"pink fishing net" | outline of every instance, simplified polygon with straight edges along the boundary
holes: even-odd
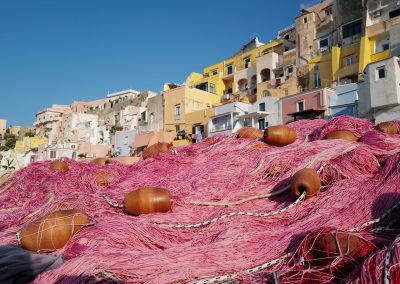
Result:
[[[377,133],[370,122],[346,116],[329,120],[300,121],[288,125],[296,130],[299,139],[294,143],[284,147],[267,146],[261,141],[223,136],[217,136],[200,143],[176,149],[176,154],[163,154],[128,166],[117,163],[105,166],[67,160],[69,171],[49,171],[49,162],[34,163],[16,173],[0,186],[0,244],[16,244],[16,233],[24,226],[48,213],[61,209],[83,209],[95,224],[82,230],[72,237],[65,247],[52,253],[65,255],[66,261],[62,266],[39,276],[35,283],[90,283],[98,281],[140,283],[186,283],[212,279],[205,283],[234,279],[249,283],[263,283],[287,275],[296,267],[295,283],[301,282],[305,273],[317,282],[321,280],[344,279],[350,272],[335,274],[336,269],[326,270],[316,269],[303,271],[295,253],[308,233],[327,227],[347,232],[352,229],[368,231],[372,226],[361,226],[366,222],[376,219],[400,201],[400,156],[397,150],[400,146],[400,136]],[[146,186],[161,187],[170,190],[173,200],[172,210],[167,213],[159,213],[130,217],[122,209],[110,206],[104,199],[104,195],[121,204],[126,193]],[[319,195],[303,201],[297,201],[288,188],[292,177],[297,171],[306,167],[315,169],[320,175],[323,186]],[[328,131],[351,129],[360,136],[368,134],[366,138],[356,142],[341,140],[320,140]],[[96,184],[96,175],[99,171],[111,173],[115,176],[107,186]],[[383,146],[377,141],[384,141],[388,146]],[[266,213],[276,212],[273,216]]]

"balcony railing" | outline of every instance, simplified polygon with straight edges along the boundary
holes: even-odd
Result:
[[[224,131],[231,130],[233,129],[231,125],[227,125],[229,126],[221,127],[216,127],[210,128],[210,131],[208,132],[212,133]]]

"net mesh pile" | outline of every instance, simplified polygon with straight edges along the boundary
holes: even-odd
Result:
[[[395,234],[385,232],[394,226],[387,211],[400,201],[400,136],[381,133],[367,120],[345,116],[328,120],[300,121],[287,125],[296,130],[298,137],[295,143],[282,147],[267,146],[261,141],[224,136],[215,136],[197,144],[176,149],[174,154],[166,153],[130,165],[114,164],[103,166],[66,160],[70,170],[53,172],[49,169],[50,161],[38,162],[16,172],[0,186],[0,243],[5,244],[16,244],[16,235],[22,227],[57,209],[83,209],[95,224],[83,229],[73,236],[66,245],[52,254],[64,254],[66,261],[61,267],[42,274],[36,279],[36,283],[116,283],[120,282],[141,283],[206,283],[230,280],[248,283],[263,283],[279,279],[280,283],[315,283],[377,278],[384,273],[385,251],[393,245],[390,273],[397,273],[398,257]],[[104,196],[121,205],[125,194],[133,190],[148,186],[169,189],[173,199],[171,212],[134,216],[129,216],[122,209],[109,206]],[[339,231],[365,240],[355,254],[332,254],[321,264],[316,264],[311,253],[314,236]],[[312,168],[320,174],[322,185],[321,191],[317,196],[298,202],[288,187],[294,174],[302,168]],[[322,139],[328,132],[343,129],[351,131],[361,138],[358,142]],[[95,182],[99,173],[112,176],[107,184]],[[377,227],[383,227],[378,238],[372,230]],[[198,227],[176,226],[204,223]],[[278,212],[272,217],[269,212]]]

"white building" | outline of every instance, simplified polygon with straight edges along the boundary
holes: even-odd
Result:
[[[263,97],[255,103],[250,106],[247,113],[238,116],[238,127],[250,127],[257,128],[263,130],[267,127],[276,125],[280,125],[282,120],[280,112],[280,106],[279,99],[269,96],[265,96],[267,97]]]
[[[109,93],[106,97],[106,99],[111,100],[115,100],[119,98],[125,98],[130,99],[135,98],[138,94],[139,96],[140,92],[132,89],[127,89],[129,90],[125,90],[113,93]]]
[[[77,113],[72,113],[68,115],[65,129],[64,142],[74,143],[83,142],[89,142],[93,144],[97,144],[106,143],[109,139],[109,134],[107,131],[103,130],[98,127],[98,116],[93,114]]]
[[[328,97],[329,103],[329,117],[333,117],[342,115],[346,114],[352,116],[357,116],[357,112],[356,107],[357,109],[358,95],[358,85],[355,83],[351,83],[349,84],[339,85],[334,88],[335,92]]]
[[[385,121],[396,119],[400,119],[400,57],[395,56],[387,59],[371,63],[366,67],[364,73],[365,73],[364,80],[359,83],[359,96],[360,100],[359,105],[359,116],[371,119],[378,123]]]
[[[230,135],[242,127],[240,125],[238,122],[239,120],[239,116],[243,115],[249,112],[251,105],[245,103],[237,102],[230,103],[215,107],[215,112],[214,116],[210,117],[208,125],[208,136],[211,137],[218,134]]]

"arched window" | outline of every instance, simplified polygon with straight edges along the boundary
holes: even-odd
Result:
[[[261,76],[261,81],[263,82],[270,81],[271,79],[271,70],[268,68],[264,69],[263,69],[260,74]]]

